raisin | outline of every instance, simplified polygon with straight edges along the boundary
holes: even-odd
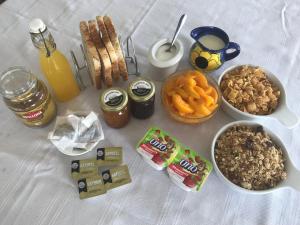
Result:
[[[254,143],[252,139],[248,138],[247,138],[245,142],[244,147],[249,150],[252,150],[254,146]]]

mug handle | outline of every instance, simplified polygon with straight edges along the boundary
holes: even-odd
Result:
[[[240,54],[240,47],[237,43],[233,42],[229,42],[228,45],[228,46],[224,51],[224,60],[227,61],[232,59],[236,57]],[[234,49],[234,51],[230,53],[225,52],[229,49]]]

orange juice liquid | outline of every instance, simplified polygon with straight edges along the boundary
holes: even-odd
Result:
[[[40,54],[39,55],[41,68],[48,81],[54,92],[54,94],[57,100],[62,102],[70,100],[79,94],[80,90],[74,76],[70,66],[67,60],[63,54],[59,50],[55,50],[51,53],[49,57],[47,57],[44,50],[40,50]]]

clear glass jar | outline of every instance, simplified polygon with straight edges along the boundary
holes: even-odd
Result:
[[[130,101],[130,107],[132,114],[135,118],[141,119],[145,119],[148,118],[153,115],[155,106],[155,87],[154,83],[150,80],[145,78],[140,77],[132,81],[129,85],[128,89],[128,93]]]
[[[130,118],[129,106],[128,101],[128,96],[125,90],[122,89],[117,87],[113,87],[108,89],[104,91],[100,97],[100,106],[102,110],[104,119],[107,124],[111,127],[115,128],[119,128],[123,127],[129,122]]]
[[[56,106],[53,100],[44,83],[36,78],[31,72],[22,67],[12,67],[2,73],[0,79],[0,93],[2,96],[5,103],[10,110],[14,111],[17,117],[19,117],[23,123],[29,126],[43,126],[49,123],[56,115]]]
[[[67,59],[56,47],[55,41],[52,36],[47,27],[41,19],[33,19],[29,25],[30,35],[33,43],[36,48],[39,49],[39,58],[41,69],[48,82],[53,90],[54,96],[58,101],[63,102],[68,101],[72,99],[80,94],[80,90],[69,63]]]

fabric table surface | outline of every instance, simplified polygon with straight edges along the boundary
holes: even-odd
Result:
[[[200,125],[193,126],[180,124],[170,119],[162,107],[159,90],[156,94],[156,112],[150,119],[142,120],[132,119],[126,127],[118,130],[109,128],[100,116],[106,139],[98,146],[122,146],[124,151],[124,163],[128,164],[132,179],[131,184],[110,191],[104,195],[85,200],[80,200],[75,182],[70,177],[70,163],[73,158],[63,155],[47,140],[47,134],[53,128],[54,122],[44,128],[34,129],[24,126],[1,101],[0,112],[0,225],[22,224],[35,225],[72,224],[77,225],[85,224],[176,225],[240,225],[278,225],[300,225],[300,193],[286,189],[261,196],[242,194],[230,189],[212,172],[200,193],[188,193],[175,186],[168,177],[165,171],[157,171],[144,162],[135,149],[135,145],[149,127],[156,125],[170,133],[205,157],[210,158],[210,146],[215,133],[225,124],[234,120],[221,111],[208,121]],[[134,41],[141,72],[151,77],[151,71],[147,57],[148,48],[157,40],[166,37],[171,39],[181,13],[186,13],[188,18],[179,38],[184,43],[185,51],[183,59],[180,63],[179,69],[191,68],[188,62],[189,49],[193,42],[189,34],[192,29],[198,26],[211,25],[221,27],[228,33],[230,40],[239,43],[241,47],[241,54],[236,58],[225,63],[223,67],[211,74],[215,79],[229,66],[237,64],[253,64],[262,66],[276,74],[286,88],[289,106],[299,117],[300,111],[300,68],[297,63],[300,59],[300,0],[257,1],[251,0],[204,1],[156,0],[143,1],[127,0],[92,0],[88,1],[70,0],[6,0],[0,7],[0,72],[11,66],[22,65],[30,69],[43,80],[39,66],[38,53],[32,44],[28,31],[28,24],[31,19],[38,17],[42,18],[50,29],[58,47],[71,62],[69,51],[73,49],[80,59],[80,42],[79,21],[93,19],[98,15],[110,14],[123,40],[131,35]],[[300,127],[289,130],[277,122],[263,122],[283,139],[294,165],[300,170]],[[67,110],[94,111],[100,114],[98,100],[99,92],[93,88],[88,88],[72,101],[58,105],[58,114],[63,115]],[[86,158],[95,154],[95,150],[90,153],[80,158]],[[158,91],[162,82],[156,82]]]

